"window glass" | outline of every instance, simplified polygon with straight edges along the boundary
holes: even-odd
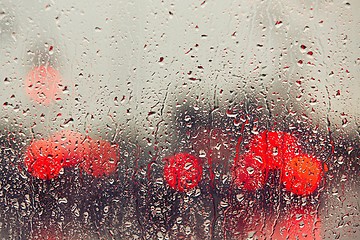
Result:
[[[359,239],[359,145],[360,70],[359,45],[360,2],[356,0],[282,0],[162,1],[158,0],[110,1],[34,1],[2,0],[0,4],[0,167],[0,239]]]

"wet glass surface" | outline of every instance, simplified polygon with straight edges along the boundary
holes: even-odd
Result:
[[[0,147],[0,239],[360,239],[359,219],[359,131],[360,84],[359,57],[359,2],[355,0],[279,1],[254,0],[224,1],[111,1],[94,3],[86,1],[16,1],[2,0],[0,4]]]

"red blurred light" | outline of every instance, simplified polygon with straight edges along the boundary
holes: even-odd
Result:
[[[116,171],[119,159],[118,152],[118,145],[112,145],[107,141],[99,139],[100,140],[90,140],[90,149],[89,153],[85,155],[84,160],[80,164],[80,166],[86,173],[95,177],[99,177],[108,176],[112,174]]]
[[[62,161],[63,163],[63,153],[61,150],[60,145],[52,142],[48,140],[40,139],[42,140],[37,140],[33,141],[27,149],[25,153],[25,157],[24,162],[27,169],[29,173],[36,177],[44,180],[48,180],[57,177],[59,173],[63,166]]]
[[[57,98],[59,91],[59,84],[61,84],[61,77],[57,70],[50,66],[41,65],[41,66],[33,68],[29,73],[26,78],[26,91],[28,96],[38,103],[48,105]]]
[[[198,158],[190,154],[186,153],[179,153],[175,155],[164,159],[166,162],[164,169],[164,177],[169,186],[173,189],[178,191],[183,192],[187,191],[196,187],[200,181],[202,176],[202,167]]]
[[[260,157],[256,156],[252,153],[247,153],[243,155],[239,155],[238,159],[236,159],[234,165],[232,169],[232,175],[233,181],[235,185],[249,191],[256,190],[263,188],[266,180],[266,163]]]
[[[320,160],[310,155],[303,154],[293,158],[287,162],[284,168],[282,176],[282,181],[286,189],[291,192],[298,195],[309,195],[313,193],[318,187],[320,183],[323,174],[321,162]]]
[[[300,152],[300,147],[296,138],[288,133],[279,131],[264,131],[259,134],[254,136],[250,141],[249,146],[249,151],[258,157],[262,158],[266,163],[268,170],[280,170],[285,162],[294,157]]]
[[[264,131],[259,134],[252,137],[249,143],[245,148],[247,150],[244,154],[236,156],[232,171],[232,175],[235,185],[249,191],[261,189],[265,183],[268,171],[273,170],[281,170],[284,163],[294,157],[300,152],[300,148],[297,142],[297,139],[288,133],[279,131],[278,132],[270,131]]]
[[[72,167],[79,163],[83,161],[85,157],[89,155],[90,151],[90,138],[85,136],[80,133],[69,130],[65,130],[55,133],[51,138],[52,141],[60,144],[62,153],[64,158],[64,164],[63,162],[64,167]]]

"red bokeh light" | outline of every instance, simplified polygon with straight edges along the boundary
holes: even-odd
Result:
[[[320,160],[310,155],[303,154],[293,158],[287,162],[284,168],[282,176],[282,181],[286,189],[291,192],[298,195],[309,195],[313,193],[318,187],[320,183],[323,173],[321,162]]]
[[[280,170],[285,162],[299,154],[300,150],[300,146],[296,138],[288,133],[279,131],[264,131],[259,134],[254,136],[250,141],[249,146],[249,151],[253,153],[254,155],[262,158],[267,164],[268,170]]]
[[[63,166],[63,153],[60,148],[60,145],[55,143],[48,140],[40,139],[42,140],[34,140],[27,149],[25,153],[25,157],[24,162],[27,169],[29,173],[36,177],[44,180],[48,180],[54,178],[59,175],[59,173]]]
[[[179,153],[175,155],[164,159],[166,162],[164,169],[164,177],[169,186],[173,189],[182,192],[192,189],[196,187],[200,181],[202,177],[202,167],[198,158],[190,154],[186,153]]]
[[[298,195],[310,195],[318,188],[323,174],[322,164],[320,160],[312,156],[303,153],[299,144],[296,138],[288,133],[282,132],[277,132],[265,131],[251,138],[249,144],[245,147],[246,151],[243,155],[237,153],[232,170],[232,176],[235,185],[246,190],[254,190],[261,189],[264,185],[269,171],[281,171],[281,178],[286,190]]]
[[[119,159],[118,150],[118,146],[110,144],[109,142],[101,139],[97,140],[90,140],[90,151],[85,157],[84,161],[81,162],[80,166],[86,173],[95,177],[109,176],[116,171],[117,166]]]
[[[245,146],[245,153],[236,155],[232,171],[233,180],[235,185],[249,191],[263,188],[269,171],[274,170],[281,170],[283,165],[293,157],[299,154],[300,150],[300,147],[296,138],[288,133],[279,131],[278,132],[266,130],[257,135],[253,136],[250,140],[249,144]]]
[[[25,81],[26,87],[26,91],[29,97],[35,101],[40,104],[48,105],[57,98],[57,96],[60,90],[58,85],[61,84],[61,77],[58,71],[51,66],[41,65],[41,66],[33,68],[28,74]]]
[[[235,163],[232,169],[232,175],[233,181],[235,185],[249,191],[256,190],[263,188],[266,180],[266,162],[262,159],[250,152],[243,155],[239,155],[238,159],[235,160]]]
[[[80,133],[69,130],[64,130],[54,134],[51,138],[52,141],[60,144],[62,153],[64,158],[64,162],[63,163],[64,167],[72,167],[81,162],[86,158],[84,157],[89,156],[90,150],[90,137],[85,136]]]

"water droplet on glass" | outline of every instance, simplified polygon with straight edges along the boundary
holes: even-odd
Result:
[[[250,167],[247,167],[246,171],[247,169],[247,171],[250,175],[254,173],[254,168]]]
[[[193,164],[189,162],[185,164],[184,168],[185,170],[189,170],[193,165]]]

